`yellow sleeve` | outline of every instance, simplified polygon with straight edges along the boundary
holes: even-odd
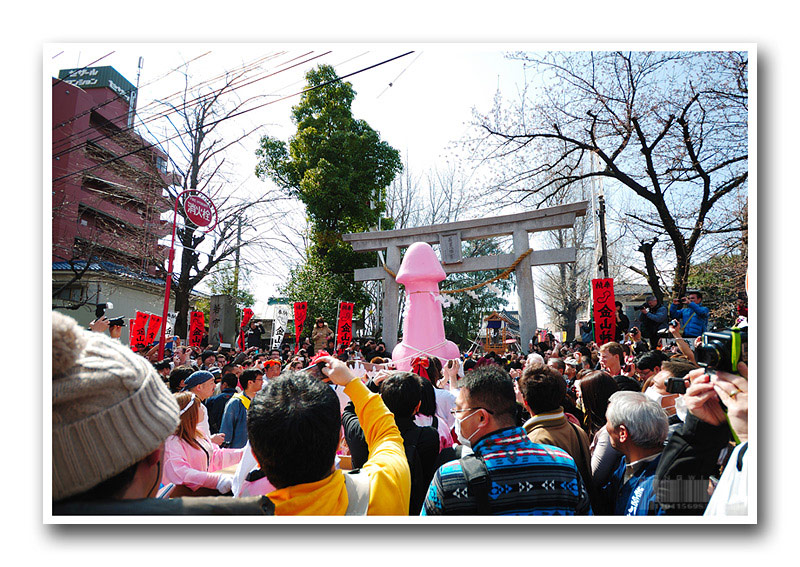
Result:
[[[410,495],[410,472],[404,449],[403,440],[395,423],[393,414],[389,411],[378,394],[373,393],[359,380],[353,380],[345,388],[345,392],[353,402],[369,449],[369,458],[362,468],[370,477],[370,497],[368,511],[368,515],[408,515]]]

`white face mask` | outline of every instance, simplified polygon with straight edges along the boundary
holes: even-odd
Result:
[[[647,398],[654,401],[660,405],[661,405],[662,401],[663,395],[658,392],[654,386],[649,386],[644,393]]]
[[[675,402],[675,406],[676,414],[681,421],[685,422],[688,415],[688,409],[685,404],[683,396],[678,396]]]
[[[474,412],[465,417],[461,419],[455,419],[454,429],[458,439],[459,443],[467,447],[471,447],[471,439],[477,432],[477,430],[468,438],[463,437],[461,430],[461,424],[463,421],[476,414],[480,410],[475,410]]]

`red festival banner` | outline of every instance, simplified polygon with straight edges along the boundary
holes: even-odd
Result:
[[[245,337],[245,329],[247,325],[252,318],[254,314],[253,310],[249,308],[244,308],[242,322],[240,327],[240,331],[238,340],[238,344],[239,350],[244,351],[246,346]]]
[[[354,303],[340,302],[335,346],[338,348],[340,346],[349,346],[352,341],[352,322]]]
[[[593,308],[595,336],[595,342],[599,346],[614,340],[616,328],[615,305],[615,298],[612,278],[605,279],[592,279],[592,286]]]
[[[190,313],[189,335],[188,342],[189,346],[198,347],[200,346],[203,338],[205,324],[204,317],[204,313],[201,311],[194,311]]]
[[[296,355],[298,351],[300,343],[300,338],[303,331],[303,327],[307,314],[307,302],[296,302],[293,304],[294,310],[294,319],[296,342],[295,349],[294,351]]]
[[[148,314],[139,311],[138,310],[131,326],[130,335],[130,345],[133,350],[137,351],[144,348],[146,344],[147,328]]]
[[[159,331],[161,327],[162,317],[154,314],[150,314],[148,323],[147,327],[146,338],[146,343],[148,346],[153,344]]]

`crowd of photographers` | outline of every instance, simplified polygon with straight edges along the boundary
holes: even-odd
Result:
[[[588,333],[565,345],[551,336],[529,345],[530,355],[468,352],[453,362],[423,355],[413,360],[410,371],[396,371],[383,342],[368,340],[336,349],[328,325],[318,319],[313,336],[295,352],[289,345],[264,351],[256,339],[264,330],[252,326],[244,350],[182,346],[177,339],[163,360],[155,360],[157,350],[135,353],[120,343],[118,331],[97,319],[87,331],[60,314],[53,313],[53,514],[311,514],[468,515],[531,514],[606,515],[743,515],[748,511],[748,389],[746,357],[746,310],[737,328],[708,332],[708,311],[699,292],[692,292],[667,308],[651,297],[640,309],[640,319],[631,323],[618,307],[616,341],[597,346]]]

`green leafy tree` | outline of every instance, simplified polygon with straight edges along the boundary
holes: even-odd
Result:
[[[306,74],[307,88],[300,101],[292,110],[292,118],[298,130],[288,143],[269,136],[263,136],[256,152],[258,159],[256,174],[260,179],[272,181],[289,195],[297,198],[305,205],[309,224],[309,243],[304,264],[292,271],[290,280],[283,292],[293,300],[309,301],[309,316],[321,315],[331,320],[335,317],[337,300],[355,301],[357,312],[362,311],[369,301],[362,284],[353,282],[353,270],[376,264],[376,255],[356,253],[341,237],[345,233],[366,231],[377,225],[385,210],[386,188],[402,168],[399,152],[380,139],[380,135],[364,121],[353,117],[351,107],[356,94],[351,84],[339,79],[332,66],[322,65]],[[381,221],[383,230],[392,228],[390,218]]]

